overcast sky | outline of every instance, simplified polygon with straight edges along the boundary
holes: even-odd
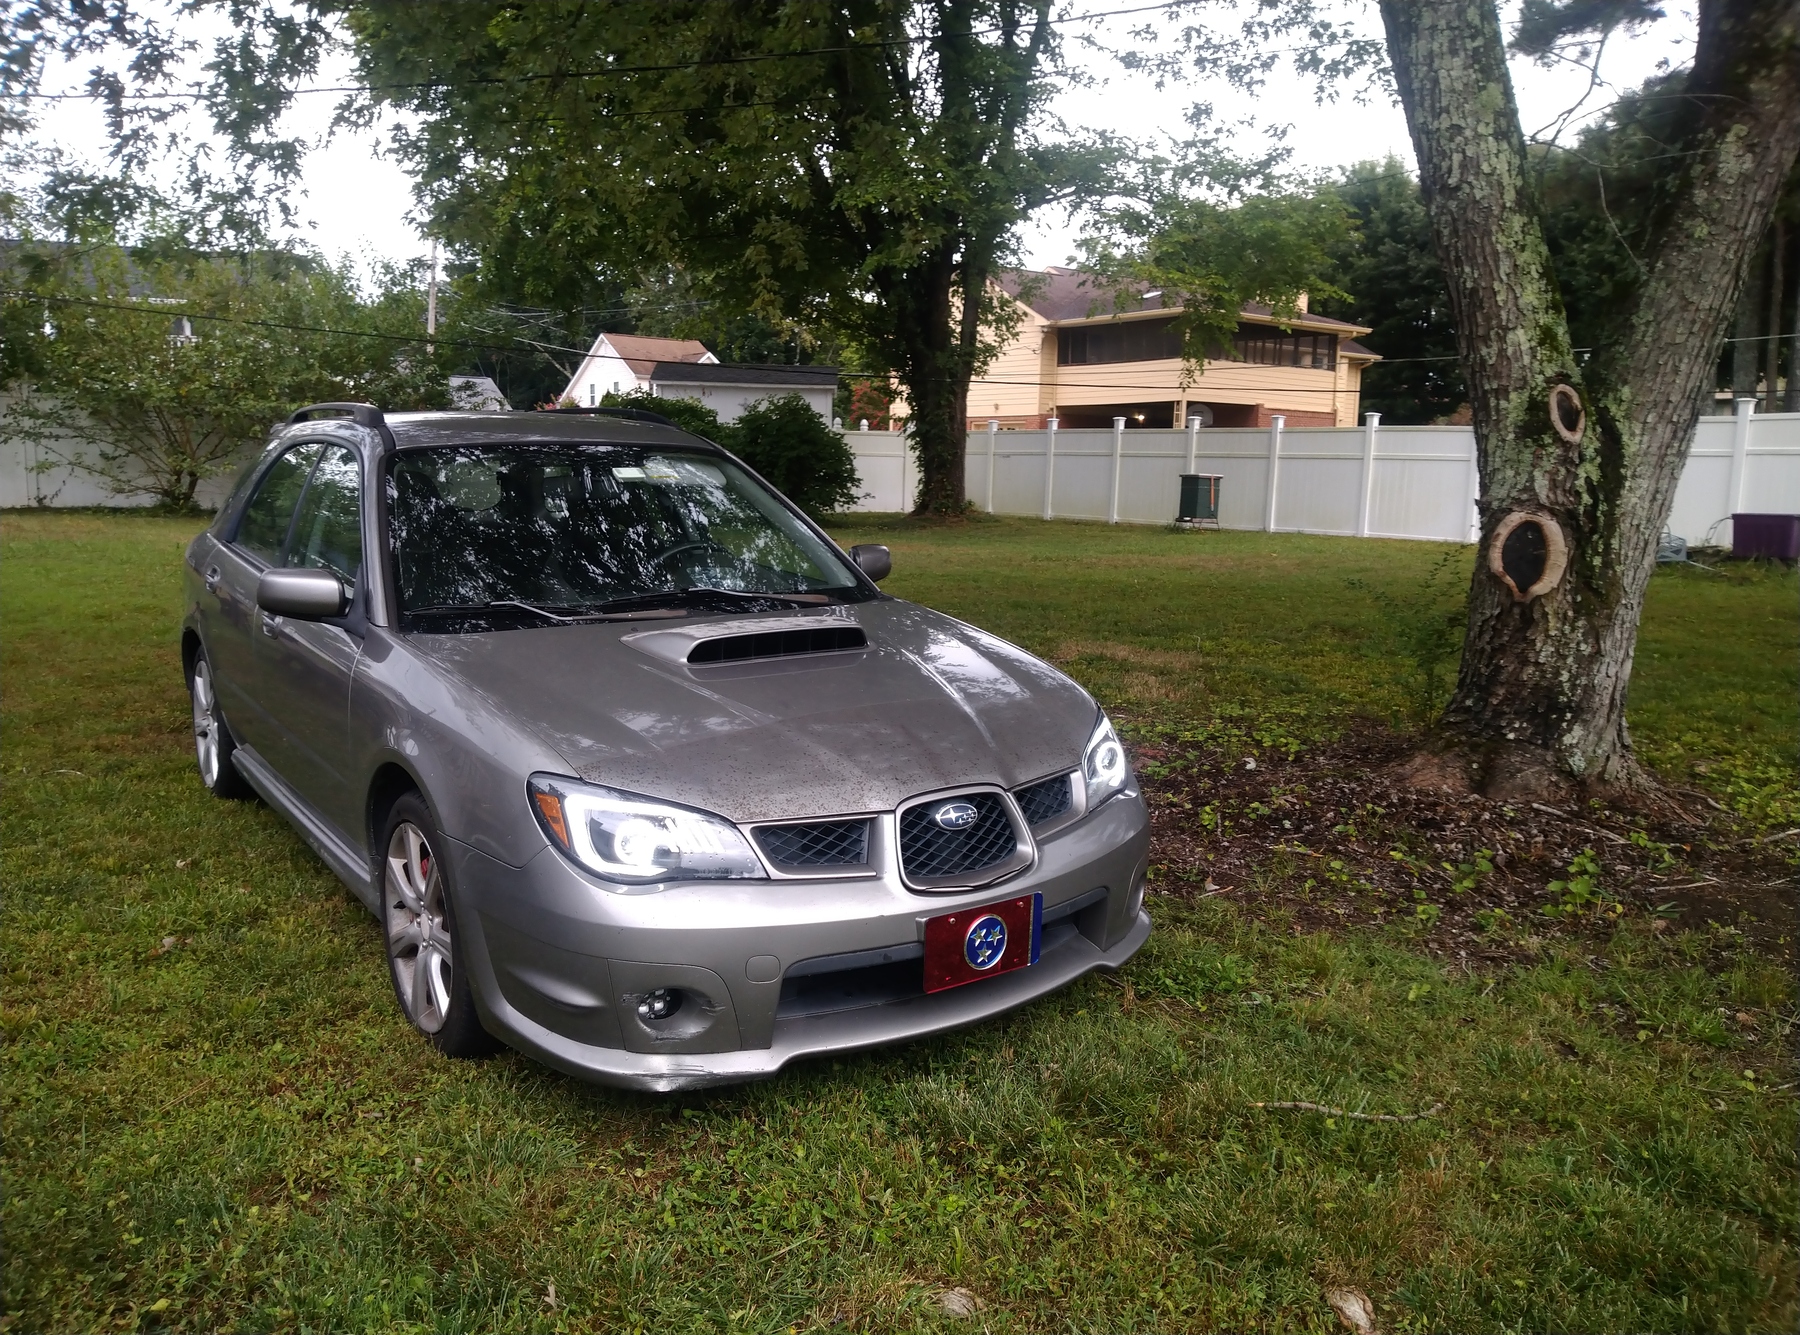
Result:
[[[1107,130],[1162,146],[1185,131],[1184,114],[1198,100],[1212,103],[1219,123],[1240,127],[1240,148],[1255,150],[1271,126],[1287,126],[1294,168],[1322,171],[1392,153],[1411,167],[1412,150],[1399,106],[1383,98],[1360,106],[1348,96],[1322,105],[1315,101],[1313,84],[1279,73],[1256,96],[1239,92],[1214,79],[1155,89],[1147,80],[1121,71],[1102,56],[1086,58],[1096,86],[1069,90],[1055,108],[1070,126]],[[382,153],[383,131],[328,133],[333,96],[300,97],[293,125],[321,145],[308,159],[300,211],[311,243],[331,256],[408,258],[424,254],[429,245],[406,217],[412,201],[409,178]],[[1670,3],[1667,17],[1632,38],[1614,38],[1603,55],[1600,71],[1606,85],[1590,95],[1587,108],[1598,111],[1610,100],[1611,90],[1635,87],[1665,62],[1680,66],[1692,52],[1696,22],[1692,4]],[[1549,70],[1515,59],[1512,74],[1528,134],[1553,122],[1588,92],[1589,73],[1569,65]],[[100,117],[90,103],[48,103],[40,121],[41,138],[97,162],[105,156],[106,140]],[[1058,214],[1036,218],[1023,237],[1028,264],[1066,264],[1076,248],[1077,230]],[[47,77],[46,91],[79,88],[86,61]],[[1108,21],[1119,29],[1089,22],[1080,26],[1127,46],[1121,25],[1145,21],[1141,15]],[[322,72],[321,84],[351,81],[347,59]],[[1509,24],[1518,0],[1506,0],[1502,7]],[[1378,28],[1372,4],[1365,22]],[[1097,2],[1078,11],[1114,7]]]

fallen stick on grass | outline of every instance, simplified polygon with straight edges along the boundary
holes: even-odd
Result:
[[[1340,1109],[1305,1101],[1287,1102],[1254,1102],[1248,1106],[1259,1108],[1305,1110],[1352,1119],[1379,1122],[1409,1122],[1434,1116],[1446,1106],[1441,1102],[1434,1103],[1429,1109],[1421,1113],[1400,1115],[1368,1114]]]

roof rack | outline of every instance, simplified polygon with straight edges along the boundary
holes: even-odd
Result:
[[[534,411],[547,414],[608,416],[623,419],[670,426],[679,428],[675,422],[660,414],[642,409],[607,406],[543,408]]]
[[[292,425],[324,416],[347,417],[360,425],[380,430],[385,427],[385,417],[380,409],[371,404],[352,402],[324,402],[304,407],[293,413],[287,420],[287,424]]]

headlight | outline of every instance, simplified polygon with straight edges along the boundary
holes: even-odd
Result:
[[[705,813],[547,775],[533,775],[527,784],[532,808],[541,828],[560,851],[584,869],[607,880],[627,885],[644,885],[677,880],[716,879],[763,879],[766,873],[744,836],[730,823]]]
[[[1103,711],[1084,751],[1083,772],[1087,796],[1087,807],[1090,811],[1111,796],[1123,790],[1129,785],[1131,774],[1129,761],[1113,727]]]

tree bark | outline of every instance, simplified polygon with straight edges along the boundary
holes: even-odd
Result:
[[[1437,746],[1456,763],[1434,769],[1500,797],[1552,793],[1576,786],[1635,786],[1648,782],[1632,756],[1624,709],[1643,597],[1695,422],[1756,243],[1767,228],[1781,182],[1800,148],[1800,0],[1745,0],[1701,4],[1699,38],[1680,136],[1636,290],[1610,335],[1583,366],[1575,360],[1533,193],[1494,0],[1381,0],[1390,55],[1419,163],[1421,184],[1455,307],[1460,354],[1470,386],[1480,477],[1481,540],[1456,691],[1438,727]],[[1491,568],[1497,528],[1518,512],[1557,527],[1567,544],[1567,568],[1553,586],[1525,601]],[[1558,431],[1549,400],[1559,384],[1574,390],[1586,415],[1582,429]]]
[[[899,364],[893,368],[908,394],[910,447],[917,453],[921,481],[915,509],[922,514],[960,514],[964,508],[964,457],[967,425],[961,416],[969,378],[966,370],[959,374],[957,324],[953,298],[956,261],[954,242],[947,239],[912,267],[875,275],[876,296],[900,317]]]
[[[1756,396],[1759,376],[1757,339],[1761,315],[1756,278],[1763,268],[1760,255],[1754,257],[1749,269],[1749,276],[1740,293],[1731,332],[1730,373],[1733,400]]]
[[[1796,246],[1793,258],[1789,308],[1792,314],[1791,320],[1786,329],[1787,358],[1783,407],[1785,412],[1800,412],[1800,246]]]
[[[1780,405],[1779,374],[1779,356],[1781,345],[1781,322],[1784,277],[1783,263],[1787,239],[1784,224],[1778,217],[1773,224],[1770,239],[1767,273],[1767,316],[1763,340],[1758,346],[1763,358],[1765,387],[1763,412],[1778,412]]]

